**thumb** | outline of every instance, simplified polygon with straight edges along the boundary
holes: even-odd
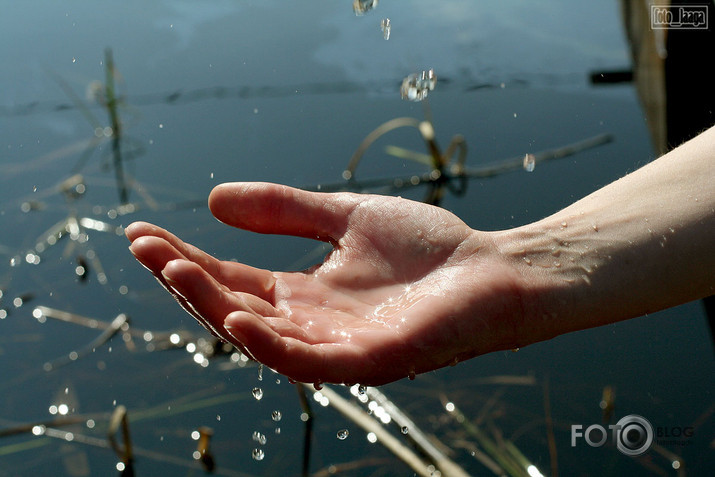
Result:
[[[222,222],[235,227],[260,233],[290,235],[329,241],[337,241],[345,232],[348,222],[348,217],[360,200],[356,194],[342,193],[326,193],[310,192],[282,185],[267,183],[242,183],[238,182],[221,184],[214,188],[209,197],[209,207],[214,216]]]

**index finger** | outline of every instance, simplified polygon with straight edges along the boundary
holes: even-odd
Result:
[[[311,192],[282,185],[266,183],[225,183],[214,188],[209,197],[209,207],[218,220],[232,226],[261,233],[290,235],[335,242],[343,235],[348,225],[349,216],[362,199],[359,195],[348,193],[327,193]]]

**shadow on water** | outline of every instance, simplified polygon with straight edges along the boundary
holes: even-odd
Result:
[[[0,251],[7,260],[0,271],[0,321],[7,331],[0,336],[0,354],[5,362],[0,388],[3,405],[0,423],[0,476],[52,472],[63,475],[197,475],[203,472],[229,476],[290,474],[315,475],[559,475],[569,475],[582,455],[568,445],[572,424],[592,419],[605,426],[616,421],[616,386],[603,380],[622,380],[616,371],[566,384],[563,368],[531,367],[524,362],[540,359],[527,350],[486,358],[479,363],[490,375],[454,375],[456,368],[383,388],[324,386],[320,389],[293,383],[255,364],[234,348],[211,338],[187,319],[127,256],[122,227],[136,218],[170,223],[210,245],[220,229],[195,215],[206,207],[204,197],[178,187],[165,187],[155,174],[140,182],[127,165],[147,155],[147,141],[131,139],[124,117],[142,123],[134,108],[191,106],[213,100],[232,101],[289,99],[297,89],[307,96],[351,95],[392,89],[392,85],[342,81],[283,86],[212,87],[133,96],[131,102],[119,92],[120,74],[110,48],[103,56],[104,83],[91,83],[93,105],[86,103],[60,75],[51,75],[70,101],[39,101],[0,109],[3,117],[80,113],[92,128],[90,136],[22,163],[0,164],[2,175],[19,179],[50,170],[52,184],[25,196],[2,197],[2,214],[15,231],[0,238]],[[610,145],[618,135],[600,130],[545,147],[531,147],[503,160],[479,161],[467,152],[467,138],[456,130],[445,150],[440,147],[436,130],[455,127],[422,104],[424,119],[394,115],[355,144],[355,152],[332,182],[328,173],[305,189],[401,194],[424,189],[423,201],[448,207],[486,187],[485,178],[505,185],[505,173],[540,170],[554,162],[566,168],[597,158],[600,146]],[[594,475],[619,475],[639,472],[686,475],[682,449],[658,445],[646,456],[626,461],[613,448]],[[440,88],[462,95],[498,91],[500,85],[476,81],[466,84],[440,79]],[[712,429],[713,401],[709,405],[698,402],[694,420],[686,425],[696,433]],[[357,174],[368,151],[391,163],[389,175],[373,164]],[[311,250],[299,249],[306,264],[317,257]],[[666,144],[680,143],[686,136],[677,132]],[[711,116],[691,128],[691,132],[713,122]],[[410,137],[391,134],[403,129],[417,131]],[[638,402],[627,389],[622,402]],[[93,111],[99,108],[108,120],[100,122]],[[568,342],[554,354],[568,354]],[[99,167],[90,159],[100,154]],[[372,149],[389,141],[379,153]],[[355,2],[361,9],[371,2]]]

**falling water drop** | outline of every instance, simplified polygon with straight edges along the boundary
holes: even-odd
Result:
[[[402,99],[417,102],[425,100],[430,90],[431,92],[435,87],[437,79],[433,69],[429,69],[420,73],[412,74],[408,75],[403,81],[400,90]]]
[[[271,417],[273,421],[277,422],[281,420],[282,419],[282,415],[281,411],[277,410],[274,410],[272,413]]]
[[[261,381],[263,380],[263,364],[258,363],[258,380]]]
[[[407,426],[403,426],[402,428],[401,426],[401,433],[404,435],[408,434],[409,430]]]
[[[348,437],[349,433],[350,432],[346,429],[342,429],[337,432],[337,438],[340,440],[344,440]]]
[[[377,6],[379,0],[353,0],[353,10],[356,16],[361,16],[373,9]]]
[[[383,37],[385,40],[389,40],[391,31],[391,22],[389,18],[382,18],[380,26],[383,33]]]
[[[255,399],[257,400],[261,400],[263,396],[263,391],[261,388],[257,387],[255,387],[254,389],[253,387],[252,393]]]
[[[363,395],[366,393],[367,387],[364,385],[359,385],[358,388],[358,393],[359,395]]]
[[[523,168],[528,172],[533,172],[535,168],[535,161],[536,163],[535,156],[532,154],[527,154],[524,156],[523,163]]]
[[[252,458],[257,461],[261,461],[264,459],[265,455],[264,451],[262,449],[258,448],[254,448],[252,452]]]
[[[267,439],[265,435],[258,431],[254,431],[252,437],[253,440],[261,445],[265,445],[267,441]]]

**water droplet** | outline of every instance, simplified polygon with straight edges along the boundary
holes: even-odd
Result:
[[[402,428],[401,426],[401,433],[404,435],[408,434],[409,430],[407,426],[403,426]]]
[[[255,399],[257,400],[261,400],[263,396],[263,391],[261,388],[257,387],[255,387],[254,389],[253,387],[252,393]]]
[[[253,440],[261,445],[265,445],[267,441],[266,436],[258,431],[254,431],[252,437]]]
[[[314,389],[317,391],[321,390],[323,388],[323,384],[319,382],[317,382],[313,384]]]
[[[261,381],[263,380],[263,364],[259,363],[258,366],[258,380]]]
[[[353,10],[356,16],[361,16],[373,9],[377,6],[379,0],[353,0]]]
[[[273,421],[277,422],[281,420],[282,419],[282,415],[281,411],[277,410],[274,410],[272,413],[271,417]]]
[[[358,393],[359,395],[363,395],[366,393],[367,387],[364,385],[358,385]]]
[[[533,172],[535,168],[535,162],[536,160],[534,155],[532,154],[527,154],[524,156],[523,163],[523,168],[528,172]]]
[[[257,461],[261,461],[264,459],[265,455],[264,451],[262,449],[258,448],[254,448],[252,452],[252,458]]]
[[[380,26],[383,33],[383,37],[385,40],[389,40],[391,31],[391,22],[389,18],[382,18]]]
[[[348,437],[349,433],[350,432],[346,429],[342,429],[337,432],[337,438],[340,440],[344,440]]]
[[[403,81],[400,90],[402,99],[418,102],[423,100],[427,97],[428,93],[434,89],[436,84],[437,79],[433,69],[432,69],[418,73],[408,75]]]

